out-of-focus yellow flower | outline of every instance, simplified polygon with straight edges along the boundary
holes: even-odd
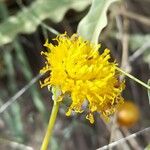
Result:
[[[118,78],[118,73],[116,73],[116,63],[107,61],[110,59],[110,51],[106,48],[102,54],[99,53],[100,44],[96,45],[84,40],[82,37],[78,37],[77,34],[73,34],[70,38],[65,33],[56,37],[55,41],[57,41],[57,46],[47,42],[43,45],[49,48],[47,52],[40,53],[46,58],[45,67],[41,71],[41,73],[48,73],[47,78],[41,83],[41,87],[48,86],[55,86],[60,88],[62,95],[66,94],[71,94],[72,102],[66,114],[68,116],[70,116],[72,111],[81,113],[85,111],[85,106],[83,110],[83,105],[87,104],[86,105],[86,110],[87,114],[86,119],[90,120],[91,123],[95,123],[94,122],[93,112],[98,112],[106,119],[115,112],[118,106],[123,103],[123,99],[121,93],[124,88],[124,83],[119,83]]]
[[[120,126],[129,127],[131,127],[137,123],[140,117],[140,113],[139,109],[136,104],[130,101],[125,101],[125,103],[118,109],[117,113],[116,117],[117,115],[117,121]]]

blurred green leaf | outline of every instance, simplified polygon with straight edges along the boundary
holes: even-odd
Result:
[[[146,148],[143,150],[150,150],[150,144],[148,144]]]
[[[150,47],[148,50],[144,52],[144,54],[143,58],[146,63],[150,63]]]
[[[91,2],[91,0],[41,0],[37,0],[34,2],[28,7],[30,8],[24,7],[22,11],[20,11],[17,15],[9,17],[7,20],[0,24],[0,45],[5,44],[11,42],[18,33],[30,33],[36,30],[36,28],[44,19],[48,18],[55,22],[60,22],[68,9],[74,9],[78,11],[80,11],[87,7]]]
[[[21,117],[20,105],[18,103],[14,103],[13,105],[12,103],[10,110],[11,108],[11,113],[5,113],[4,116],[7,123],[10,128],[12,133],[19,139],[17,140],[23,140],[23,126],[22,122]],[[15,71],[13,63],[13,57],[10,50],[6,49],[7,50],[3,52],[5,53],[3,54],[5,66],[7,73],[8,80],[7,81],[8,92],[12,94],[14,94],[17,90],[17,86],[15,78]],[[0,11],[1,15],[0,15],[3,20],[8,17],[8,12],[6,6],[2,3],[0,1]],[[7,95],[9,95],[8,93]]]
[[[15,78],[15,71],[13,63],[13,56],[11,55],[11,51],[10,51],[7,49],[4,53],[3,58],[4,56],[5,65],[7,72],[7,78],[8,76],[7,85],[9,93],[14,94],[17,90],[17,86]],[[11,120],[13,124],[13,129],[11,130],[13,134],[17,137],[19,137],[19,138],[23,136],[23,127],[21,119],[21,112],[20,107],[18,103],[13,103],[10,108],[11,112],[10,116],[14,118]]]
[[[8,111],[4,111],[3,116],[4,120],[6,123],[6,124],[11,132],[15,132],[14,126],[13,119],[10,115],[10,114]],[[1,100],[1,96],[2,98],[4,94],[3,94],[4,92],[6,97],[6,91],[2,90],[1,89],[0,95],[0,107],[2,107],[3,103],[4,103],[2,99]]]
[[[58,144],[58,141],[56,137],[52,137],[50,147],[49,145],[50,149],[51,150],[60,150],[61,148],[60,149],[60,144]]]
[[[94,43],[98,43],[98,39],[100,34],[102,30],[107,24],[107,11],[110,5],[119,0],[93,0],[92,5],[88,13],[80,22],[78,26],[77,32],[86,39],[89,40]]]
[[[17,56],[17,57],[20,67],[21,68],[25,78],[28,82],[33,78],[32,72],[28,62],[26,56],[24,52],[24,50],[22,46],[18,41],[17,38],[16,39],[13,43],[13,45],[15,49]],[[35,106],[41,114],[45,117],[46,117],[46,110],[41,97],[40,92],[38,92],[36,85],[33,85],[30,89],[31,95]]]

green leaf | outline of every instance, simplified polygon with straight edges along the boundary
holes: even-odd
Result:
[[[91,7],[88,13],[80,22],[78,26],[77,32],[86,39],[89,40],[94,43],[98,43],[98,38],[102,30],[107,24],[107,11],[110,5],[119,0],[93,0],[92,6]]]
[[[2,23],[0,25],[0,45],[8,43],[12,41],[18,33],[30,33],[35,31],[37,27],[44,19],[48,18],[55,22],[58,22],[62,20],[64,18],[63,17],[68,9],[74,9],[78,11],[80,11],[87,7],[91,2],[91,0],[41,0],[37,0],[31,4],[32,5],[27,8],[28,7],[24,7],[24,9],[14,16],[12,16],[7,19]]]
[[[144,150],[150,150],[150,144],[148,144]]]
[[[19,90],[17,88],[17,86],[15,78],[15,69],[13,63],[13,56],[11,55],[11,51],[7,49],[6,48],[6,52],[5,50],[3,57],[4,57],[5,66],[7,71],[7,78],[8,76],[7,84],[9,95],[10,93],[13,94],[17,92],[15,91]],[[19,104],[17,103],[13,103],[10,108],[11,115],[10,116],[12,115],[13,117],[12,124],[13,122],[13,129],[11,130],[13,134],[17,137],[19,137],[23,139],[23,125],[21,119],[21,109]]]
[[[148,93],[149,105],[150,103],[150,90],[148,88]],[[148,81],[148,85],[150,86],[150,78]]]

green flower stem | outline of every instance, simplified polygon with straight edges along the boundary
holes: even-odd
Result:
[[[150,86],[140,80],[136,78],[130,74],[117,67],[116,68],[117,70],[125,75],[136,82],[140,84],[146,88],[150,90]]]
[[[41,149],[42,150],[47,150],[48,149],[49,141],[50,141],[52,136],[52,132],[56,119],[59,108],[59,102],[55,101],[54,100],[54,105],[53,106],[51,115],[49,121],[47,130],[42,144]]]

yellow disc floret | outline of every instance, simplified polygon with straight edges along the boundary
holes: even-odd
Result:
[[[87,115],[86,117],[92,124],[94,121],[93,113],[98,112],[106,119],[115,112],[116,108],[123,102],[123,97],[122,99],[121,93],[124,87],[124,83],[120,83],[118,80],[118,75],[116,72],[116,66],[117,64],[113,62],[109,62],[110,56],[110,51],[106,48],[102,54],[99,53],[100,44],[96,45],[84,40],[83,38],[79,37],[75,34],[70,37],[64,34],[57,36],[54,40],[58,42],[55,46],[47,41],[44,45],[48,48],[48,52],[42,52],[46,59],[45,66],[41,71],[41,73],[49,73],[46,79],[41,83],[41,87],[46,86],[58,86],[64,96],[66,93],[71,95],[72,101],[70,106],[66,115],[70,116],[72,111],[79,112],[83,112],[86,110]],[[83,107],[86,103],[86,109]]]

